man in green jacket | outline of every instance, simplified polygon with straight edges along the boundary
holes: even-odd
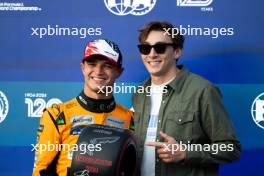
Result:
[[[147,90],[151,90],[146,93],[138,92],[133,95],[133,105],[135,112],[134,116],[135,128],[135,133],[139,141],[139,150],[140,172],[141,176],[213,176],[218,175],[219,164],[231,162],[240,158],[240,153],[241,149],[239,140],[237,139],[229,117],[223,105],[220,90],[207,80],[190,72],[182,65],[177,66],[177,62],[182,53],[184,38],[174,26],[168,22],[153,21],[145,25],[140,31],[138,48],[141,54],[142,60],[147,70],[150,74],[150,78],[142,85]]]

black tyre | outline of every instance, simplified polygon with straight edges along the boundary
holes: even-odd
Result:
[[[135,139],[131,131],[124,129],[100,125],[92,125],[84,128],[79,137],[77,144],[79,148],[79,151],[74,151],[73,156],[70,174],[72,176],[131,176],[135,175],[137,162],[137,152]]]

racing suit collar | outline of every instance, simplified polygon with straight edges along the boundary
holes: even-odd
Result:
[[[84,94],[84,91],[82,91],[76,98],[77,100],[83,108],[89,111],[97,113],[107,113],[113,111],[115,108],[116,103],[115,102],[114,97],[112,97],[109,99],[94,99],[89,97]]]

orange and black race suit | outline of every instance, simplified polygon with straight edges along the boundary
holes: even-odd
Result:
[[[54,105],[43,112],[43,115],[40,119],[40,123],[37,134],[37,143],[35,147],[35,158],[33,176],[48,175],[54,171],[53,175],[65,176],[68,175],[72,159],[73,150],[76,145],[79,135],[83,127],[92,124],[101,124],[129,129],[133,123],[133,113],[119,104],[111,101],[108,105],[96,102],[97,105],[94,105],[82,92],[79,96],[65,103]],[[105,109],[103,106],[107,106],[105,111],[101,111],[100,109]]]

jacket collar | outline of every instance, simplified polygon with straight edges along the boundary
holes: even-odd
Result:
[[[179,71],[177,75],[167,86],[168,86],[173,89],[177,92],[180,92],[186,79],[190,73],[187,68],[183,65],[178,65],[180,66],[177,66],[180,71]],[[151,78],[148,78],[143,84],[144,87],[150,86],[151,84]]]

